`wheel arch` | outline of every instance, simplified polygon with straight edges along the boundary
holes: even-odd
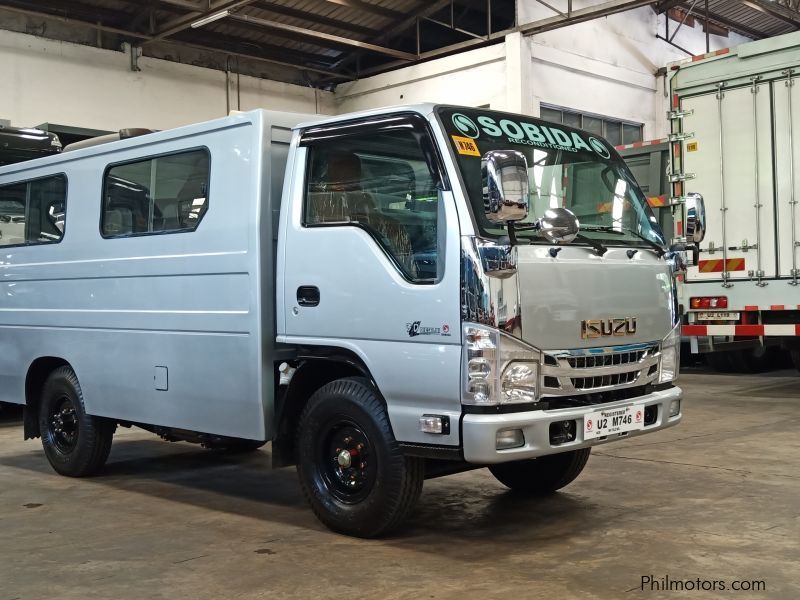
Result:
[[[64,366],[73,367],[65,358],[53,356],[41,356],[32,361],[27,371],[25,379],[24,431],[24,439],[39,438],[41,434],[39,426],[38,412],[42,389],[49,375],[58,368]]]
[[[273,466],[287,466],[295,463],[295,435],[298,422],[304,408],[314,392],[334,380],[349,377],[362,377],[368,380],[385,406],[385,401],[368,367],[356,353],[346,349],[335,347],[316,347],[312,349],[305,348],[298,354],[298,358],[292,362],[296,369],[288,385],[285,390],[277,389],[275,410],[276,426],[276,434],[272,444]],[[276,388],[278,388],[278,378],[276,378]]]

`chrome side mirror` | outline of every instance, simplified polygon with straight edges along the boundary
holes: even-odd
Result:
[[[547,209],[544,214],[536,223],[536,228],[540,233],[548,242],[558,244],[569,243],[575,239],[579,233],[580,226],[578,218],[573,212],[566,208],[558,207]]]
[[[698,244],[704,239],[706,229],[706,216],[704,202],[702,195],[698,193],[691,193],[687,195],[685,203],[686,209],[686,216],[684,226],[686,242]]]
[[[529,183],[527,169],[527,160],[522,152],[511,150],[504,151],[493,150],[486,153],[481,160],[481,167],[484,207],[486,219],[493,223],[506,223],[512,221],[522,221],[527,217],[529,200]]]

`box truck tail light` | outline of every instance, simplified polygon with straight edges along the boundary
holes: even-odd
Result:
[[[713,297],[690,297],[690,307],[693,309],[711,309],[728,308],[728,298],[724,296],[717,296]]]

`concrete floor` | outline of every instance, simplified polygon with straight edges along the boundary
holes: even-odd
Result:
[[[268,471],[263,451],[246,457],[230,457],[186,444],[168,444],[141,430],[120,430],[104,475],[78,481],[57,476],[48,467],[38,441],[23,442],[19,423],[13,419],[0,422],[0,600],[47,597],[120,599],[175,598],[515,598],[800,598],[800,375],[784,371],[760,376],[713,375],[695,372],[681,376],[686,395],[684,423],[668,431],[603,447],[594,452],[582,476],[562,492],[546,499],[528,500],[515,497],[482,470],[427,482],[418,508],[404,532],[381,541],[356,540],[330,533],[316,521],[301,495],[293,469]],[[658,593],[639,589],[643,575],[676,579],[765,580],[766,593]]]

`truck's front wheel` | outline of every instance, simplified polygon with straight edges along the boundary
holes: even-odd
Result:
[[[515,491],[530,494],[546,494],[551,493],[571,483],[581,473],[587,462],[591,450],[587,448],[542,457],[534,459],[509,462],[493,465],[488,468],[496,479],[509,488]]]
[[[346,378],[334,381],[322,387],[311,397],[300,419],[297,442],[297,468],[303,491],[317,517],[332,530],[361,537],[373,537],[389,532],[401,523],[413,507],[421,492],[424,476],[424,462],[420,459],[404,456],[392,433],[385,407],[368,381],[360,378]]]

